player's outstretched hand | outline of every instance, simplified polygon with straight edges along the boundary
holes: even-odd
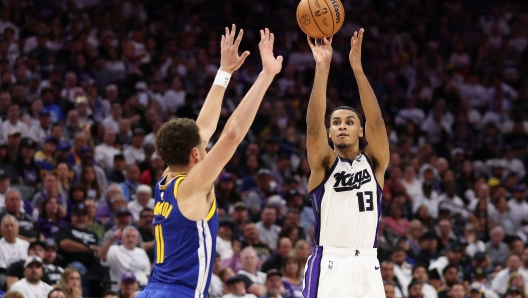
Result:
[[[279,73],[282,67],[283,57],[281,56],[275,57],[273,53],[274,38],[274,34],[270,32],[268,28],[260,30],[261,40],[259,44],[259,48],[261,56],[263,67],[263,72],[266,72],[272,75],[275,75]]]
[[[349,56],[349,58],[353,71],[362,71],[361,54],[361,49],[364,32],[365,31],[362,27],[359,31],[359,35],[357,30],[351,40],[351,50]]]
[[[222,35],[221,44],[221,54],[220,69],[229,73],[232,73],[240,68],[244,62],[251,52],[247,51],[243,52],[241,56],[239,56],[238,51],[239,46],[243,36],[243,29],[240,29],[239,33],[237,38],[235,40],[236,27],[233,23],[231,30],[225,26],[225,35]]]
[[[332,59],[333,49],[331,45],[332,43],[332,38],[315,39],[315,45],[311,38],[307,36],[308,43],[312,51],[316,64],[321,65],[325,65],[329,66]]]

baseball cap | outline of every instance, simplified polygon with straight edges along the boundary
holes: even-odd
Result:
[[[47,238],[45,242],[46,246],[45,245],[45,249],[50,248],[54,248],[56,251],[58,248],[58,247],[54,239],[51,238]]]
[[[82,203],[78,204],[73,208],[73,214],[79,215],[84,214],[88,214],[88,210],[84,204]]]
[[[56,150],[60,151],[65,150],[69,150],[71,149],[71,145],[66,141],[61,141],[57,143]]]
[[[25,268],[29,265],[36,262],[36,263],[40,263],[38,264],[42,265],[42,259],[39,257],[35,255],[34,255],[27,257],[24,264],[24,268]]]
[[[137,188],[136,190],[136,194],[143,193],[153,194],[152,193],[152,188],[149,186],[144,184],[140,184]]]
[[[47,137],[49,138],[46,138],[44,143],[52,143],[56,145],[57,145],[57,141],[53,138],[51,137]]]
[[[518,185],[514,188],[513,192],[514,191],[515,192],[519,192],[526,191],[526,186],[522,184]]]
[[[484,292],[484,288],[482,284],[478,282],[473,282],[470,286],[470,292],[475,291],[481,294],[485,293]]]
[[[11,128],[8,133],[8,136],[19,135],[21,134],[20,130],[19,130],[16,128]]]
[[[124,207],[120,207],[115,211],[115,215],[117,216],[126,215],[131,215],[131,212],[127,209],[129,208]]]
[[[271,269],[267,271],[267,275],[266,279],[270,278],[272,276],[277,276],[282,277],[282,275],[279,270],[275,269]]]
[[[464,154],[464,150],[461,148],[458,147],[451,150],[451,156],[456,156],[454,155],[462,154],[462,155]]]
[[[450,242],[446,247],[446,251],[457,252],[462,252],[462,248],[459,243],[454,242]]]
[[[51,113],[50,112],[47,108],[44,108],[40,111],[39,111],[38,115],[41,116],[50,116]]]
[[[139,135],[137,134],[145,135],[145,131],[144,129],[140,127],[137,127],[132,130],[133,135]]]
[[[290,190],[287,195],[287,199],[289,200],[294,197],[296,196],[300,196],[301,194],[296,190]]]
[[[221,220],[219,223],[219,227],[227,226],[230,227],[231,230],[234,230],[235,226],[233,222],[229,220]]]
[[[21,140],[20,144],[21,148],[30,148],[35,149],[37,146],[36,142],[31,139],[27,138],[25,138]]]
[[[137,279],[134,273],[132,272],[124,272],[126,273],[122,274],[121,278],[121,282],[127,281],[128,280],[137,281]]]
[[[477,267],[476,269],[475,267],[473,274],[474,272],[474,276],[478,276],[482,277],[486,276],[486,270],[482,267]]]
[[[240,201],[239,201],[234,204],[234,208],[235,210],[240,208],[247,209],[247,208],[244,202]]]
[[[267,206],[278,208],[284,207],[286,204],[286,202],[282,199],[280,195],[272,195],[268,200]]]
[[[506,295],[513,293],[520,293],[520,292],[519,288],[515,286],[511,286],[506,293]]]
[[[220,183],[221,182],[229,180],[233,180],[233,178],[232,174],[225,172],[227,173],[222,173],[219,178]]]
[[[230,278],[226,281],[226,284],[230,284],[236,282],[242,281],[242,282],[246,279],[242,278],[244,277],[240,275],[236,275]]]
[[[38,240],[34,241],[29,244],[28,250],[36,246],[41,246],[44,250],[46,247],[46,243],[42,241]]]
[[[258,176],[263,175],[269,175],[271,174],[270,170],[263,168],[259,170],[258,170],[257,174]]]
[[[487,253],[483,252],[480,251],[475,253],[473,259],[476,261],[482,261],[486,260],[486,254]]]

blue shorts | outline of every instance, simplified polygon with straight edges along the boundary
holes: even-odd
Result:
[[[137,298],[162,298],[173,297],[184,298],[205,297],[205,295],[197,295],[196,291],[181,286],[169,284],[153,283],[148,283],[144,290],[134,297]]]

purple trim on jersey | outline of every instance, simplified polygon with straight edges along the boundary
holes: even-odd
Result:
[[[302,293],[304,298],[317,298],[317,294],[318,290],[320,274],[321,270],[321,261],[323,253],[323,246],[315,246],[312,255],[307,265],[307,268],[304,279],[305,281],[305,286]]]
[[[378,241],[378,237],[380,225],[381,216],[382,212],[382,203],[381,205],[382,197],[382,191],[381,186],[380,188],[378,184],[377,191],[378,215],[378,222],[376,230],[375,239],[373,248],[377,248]]]
[[[366,154],[362,153],[363,157],[364,155],[366,159],[370,166],[378,188],[382,188],[381,187],[378,181],[377,180],[375,170],[372,162]]]
[[[312,204],[312,208],[315,216],[314,229],[314,244],[319,246],[321,222],[320,217],[320,211],[321,209],[323,196],[325,190],[323,185],[322,187],[318,188],[313,192],[311,193],[310,198]]]

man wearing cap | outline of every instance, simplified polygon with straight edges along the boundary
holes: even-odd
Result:
[[[522,264],[520,258],[514,254],[510,254],[507,260],[507,267],[497,273],[491,282],[491,288],[500,295],[504,295],[508,289],[507,287],[509,282],[509,278],[512,273],[516,272],[520,274],[523,278],[525,282],[528,280],[528,276],[523,272],[519,270]]]
[[[23,138],[20,143],[21,153],[16,161],[15,166],[23,182],[22,184],[34,187],[37,187],[42,181],[40,173],[40,169],[37,167],[34,156],[37,145],[36,142],[28,138]]]
[[[6,283],[8,289],[16,282],[24,277],[24,266],[25,260],[19,260],[19,261],[12,263],[7,270],[6,276]],[[55,268],[49,268],[54,270],[48,270],[47,266],[45,266],[43,261],[43,272],[42,281],[52,286],[58,284],[59,280],[60,280],[63,269],[52,265]],[[46,243],[39,240],[30,243],[28,251],[28,256],[37,256],[42,260],[44,260],[45,256]]]
[[[36,142],[39,146],[43,145],[45,140],[50,137],[51,129],[51,120],[50,111],[44,107],[38,114],[39,116],[39,125],[33,125],[29,132],[29,137]]]
[[[114,155],[113,162],[113,167],[108,171],[108,175],[107,176],[109,181],[111,182],[120,183],[124,182],[126,178],[125,175],[126,162],[123,154],[116,154],[118,155]]]
[[[272,179],[270,174],[270,170],[263,168],[258,171],[256,181],[257,187],[250,191],[246,199],[246,205],[252,214],[256,214],[260,212],[267,204],[267,200],[272,194],[271,189],[272,191]]]
[[[59,121],[64,119],[64,116],[62,108],[57,104],[54,102],[54,98],[53,89],[49,88],[43,88],[40,92],[40,96],[43,101],[44,105],[44,107],[50,111],[51,119],[52,123],[56,123]]]
[[[125,181],[120,184],[121,188],[122,188],[125,199],[129,202],[136,200],[136,192],[137,188],[140,184],[139,185],[140,170],[138,165],[134,164],[129,164],[126,169],[126,177]]]
[[[446,283],[446,280],[444,278],[445,274],[443,274],[444,270],[447,266],[451,266],[457,269],[458,278],[461,280],[463,279],[463,269],[460,265],[460,261],[462,257],[463,249],[459,243],[453,242],[446,245],[444,256],[440,257],[435,261],[430,264],[428,269],[429,271],[430,282],[432,286],[439,285],[441,281],[441,283]]]
[[[73,169],[75,173],[76,177],[80,177],[82,172],[83,167],[88,166],[93,166],[97,179],[98,185],[99,183],[100,188],[104,190],[108,185],[108,181],[105,172],[99,165],[95,164],[94,156],[94,152],[91,146],[83,146],[79,152],[79,156],[81,159],[80,163],[73,166]]]
[[[132,226],[126,226],[123,230],[119,229],[114,232],[111,238],[104,242],[99,252],[99,256],[102,265],[110,268],[110,278],[113,283],[112,286],[112,290],[118,290],[118,278],[127,272],[133,272],[138,282],[142,286],[146,286],[151,267],[150,261],[146,253],[142,248],[138,248],[139,238],[140,236],[138,230]],[[112,243],[122,238],[122,245],[113,245]]]
[[[311,228],[315,221],[315,216],[312,207],[305,205],[303,196],[296,190],[291,190],[286,194],[287,208],[294,208],[300,211],[300,218],[301,219],[300,224],[304,231],[308,232],[310,228]]]
[[[249,217],[247,208],[244,202],[243,201],[239,201],[234,204],[234,209],[232,213],[231,214],[232,219],[235,226],[233,232],[233,237],[237,238],[243,236],[243,232],[246,224],[248,221],[248,217]]]
[[[55,161],[54,158],[54,154],[56,150],[57,142],[54,138],[48,137],[44,142],[43,146],[41,151],[37,151],[35,154],[35,163],[40,169],[45,170],[51,172],[54,170],[54,165]]]
[[[285,290],[284,286],[282,282],[282,275],[279,270],[275,269],[270,269],[272,270],[267,271],[266,286],[267,293],[259,298],[280,298],[284,297],[281,295],[285,294]]]
[[[510,215],[517,227],[521,227],[521,222],[528,217],[528,204],[525,199],[526,199],[526,186],[523,184],[519,184],[514,188],[513,193],[513,199],[508,200],[508,204]]]
[[[137,187],[136,192],[136,200],[133,200],[128,203],[128,208],[133,216],[133,220],[136,222],[140,220],[140,212],[146,208],[154,209],[154,200],[152,197],[152,188],[148,185],[141,184]]]
[[[131,225],[135,225],[132,216],[131,212],[129,211],[127,207],[118,207],[114,212],[114,218],[108,222],[104,225],[107,230],[104,235],[102,243],[104,243],[114,236],[114,232],[117,230],[123,230],[127,226]],[[112,244],[117,245],[123,243],[121,238],[120,238],[113,241]],[[138,246],[142,248],[143,246],[143,241],[140,235],[139,238],[139,242]]]
[[[95,147],[95,159],[102,168],[106,170],[112,168],[114,160],[115,155],[119,154],[122,152],[115,147],[115,132],[111,130],[106,130],[103,139],[103,143]]]
[[[132,136],[131,145],[126,148],[123,152],[127,165],[138,164],[145,160],[145,152],[143,147],[143,143],[145,134],[145,130],[140,127],[135,127],[132,131]]]
[[[11,286],[10,291],[17,291],[24,295],[25,298],[36,298],[47,297],[49,292],[53,291],[53,287],[41,281],[43,274],[43,270],[42,259],[39,257],[34,255],[29,257],[25,260],[24,267],[24,278],[16,282]]]
[[[62,267],[66,267],[73,264],[76,268],[80,269],[82,276],[89,269],[92,267],[96,260],[96,255],[98,251],[98,247],[97,245],[99,240],[96,234],[86,229],[86,226],[88,222],[88,210],[85,205],[81,203],[75,206],[73,210],[70,224],[61,228],[56,237],[55,240],[58,245],[59,249],[57,253],[62,257],[61,264]]]
[[[59,281],[63,272],[63,268],[58,266],[54,264],[56,260],[58,247],[54,239],[49,238],[45,240],[45,245],[46,243],[43,261],[43,265],[45,269],[45,273],[49,280],[51,285],[58,284]]]
[[[248,294],[246,291],[245,277],[240,275],[235,275],[227,280],[226,283],[229,292],[230,293],[225,295],[221,298],[256,298],[258,297],[252,294]]]
[[[17,129],[11,129],[8,133],[7,137],[7,141],[6,143],[10,158],[11,158],[10,162],[15,163],[18,159],[21,140],[21,134],[19,130]]]
[[[19,120],[20,116],[20,110],[17,104],[12,103],[8,109],[7,121],[6,119],[2,124],[2,128],[1,130],[3,135],[0,138],[2,140],[8,140],[8,134],[13,131],[18,131],[21,135],[21,137],[29,137],[29,132],[28,128],[26,124]]]
[[[120,298],[131,298],[135,297],[135,293],[138,288],[138,284],[137,279],[134,273],[132,272],[125,272],[121,277],[121,281],[119,285],[120,291]]]
[[[218,233],[216,241],[216,252],[221,255],[221,260],[223,261],[231,258],[234,253],[232,245],[233,233],[234,227],[234,223],[230,220],[221,220],[219,223]]]

